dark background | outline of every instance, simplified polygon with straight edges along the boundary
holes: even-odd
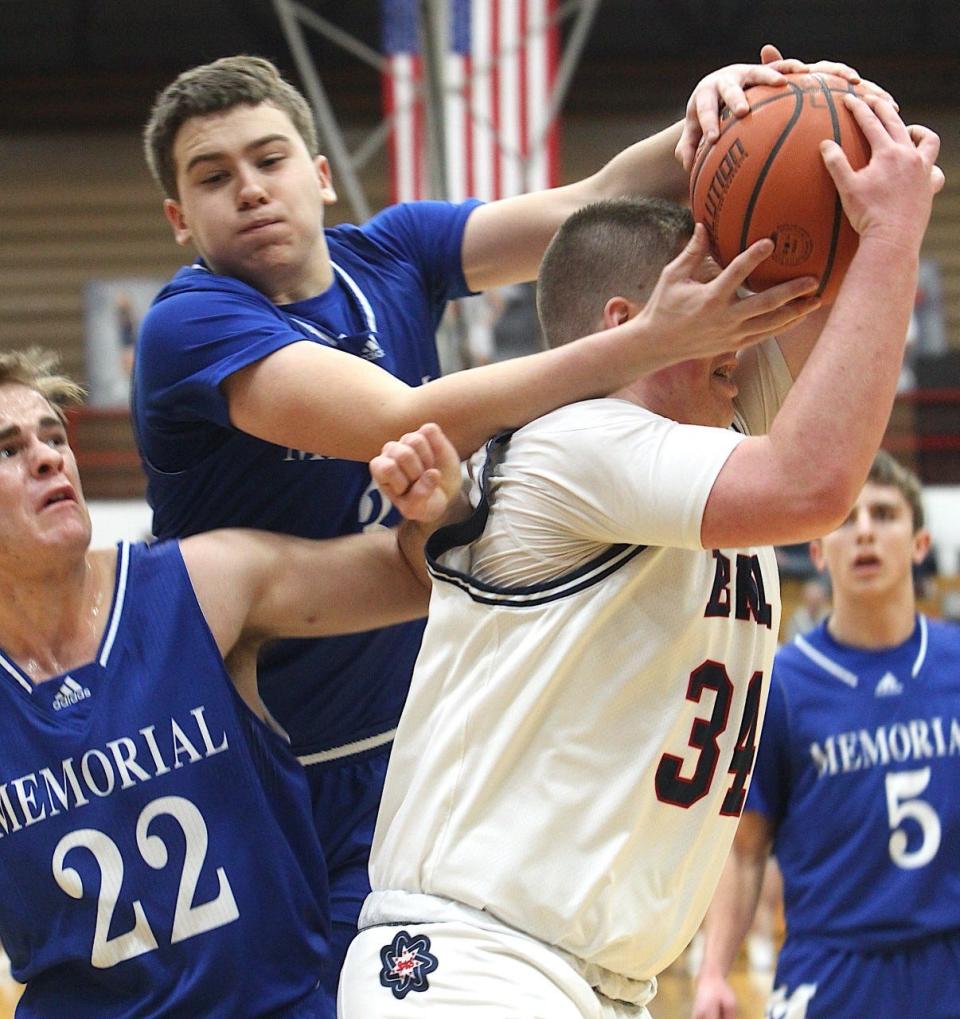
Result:
[[[792,56],[840,58],[889,88],[903,104],[934,105],[955,104],[960,58],[960,2],[953,0],[892,0],[885,2],[749,0],[603,0],[565,107],[570,112],[615,112],[682,103],[695,80],[723,63],[755,60],[761,43],[771,40]],[[182,69],[228,54],[246,52],[269,56],[296,82],[294,65],[271,0],[0,0],[0,131],[121,128],[141,125],[154,94]],[[374,121],[379,116],[380,90],[377,73],[317,34],[307,30],[312,55],[340,117]],[[305,5],[379,50],[379,4],[373,0],[307,0]]]

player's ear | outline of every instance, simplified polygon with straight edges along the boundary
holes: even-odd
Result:
[[[622,324],[637,314],[640,309],[638,305],[624,297],[617,296],[609,299],[604,306],[603,317],[603,329],[612,328]]]
[[[914,564],[918,565],[923,562],[929,552],[931,544],[931,533],[923,527],[915,533],[913,540],[914,544],[912,560]]]
[[[323,198],[324,204],[334,204],[337,200],[337,195],[332,183],[332,173],[327,159],[324,155],[319,155],[314,158],[314,166],[321,188],[321,193]]]
[[[809,543],[809,555],[814,566],[819,573],[825,572],[826,568],[825,558],[823,552],[822,543],[820,539],[815,539]]]
[[[171,226],[177,243],[184,246],[191,243],[192,237],[189,227],[188,227],[179,202],[169,198],[164,200],[163,207],[164,214]]]

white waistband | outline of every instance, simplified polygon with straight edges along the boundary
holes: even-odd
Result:
[[[567,961],[593,988],[612,1000],[642,1006],[648,1004],[657,993],[657,978],[636,979],[611,971],[572,954],[556,945],[548,943],[502,922],[486,909],[478,909],[457,901],[426,893],[391,890],[374,890],[368,896],[362,908],[358,924],[361,930],[372,926],[440,922],[460,922],[487,930],[504,932],[525,938],[549,949]]]
[[[395,728],[386,732],[338,746],[324,751],[297,757],[298,761],[305,766],[313,765],[350,756],[371,749],[385,745],[393,741],[397,730]]]

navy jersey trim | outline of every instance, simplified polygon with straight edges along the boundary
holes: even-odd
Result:
[[[477,539],[485,528],[490,510],[488,495],[490,480],[494,469],[504,456],[513,432],[502,432],[487,442],[487,455],[481,478],[481,498],[473,513],[466,520],[440,529],[431,536],[426,545],[427,570],[435,581],[450,583],[466,593],[475,602],[510,607],[524,607],[537,606],[575,594],[600,582],[629,562],[649,546],[643,545],[614,544],[576,569],[549,580],[529,585],[511,586],[492,584],[466,573],[441,564],[438,558],[454,548],[466,545]]]

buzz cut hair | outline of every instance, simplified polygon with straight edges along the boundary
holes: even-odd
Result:
[[[317,132],[312,112],[304,96],[283,78],[275,65],[264,58],[246,55],[238,55],[219,59],[183,72],[157,96],[143,132],[144,153],[149,170],[165,197],[178,199],[174,146],[177,134],[185,122],[192,118],[225,112],[241,105],[254,106],[269,104],[287,114],[304,142],[311,157],[319,153]]]
[[[547,347],[556,347],[600,329],[604,306],[611,297],[620,296],[638,304],[647,302],[664,267],[678,255],[693,233],[694,223],[689,210],[664,199],[622,197],[589,204],[576,211],[562,224],[545,251],[537,282],[537,307]]]
[[[0,352],[0,386],[7,384],[22,385],[37,392],[48,402],[60,421],[66,425],[65,407],[83,402],[84,389],[72,379],[58,371],[60,359],[56,352],[36,347],[26,349]]]
[[[925,520],[922,498],[922,485],[916,474],[904,466],[885,450],[880,449],[877,453],[868,473],[867,481],[876,485],[896,488],[902,495],[911,510],[914,534],[923,528]]]

